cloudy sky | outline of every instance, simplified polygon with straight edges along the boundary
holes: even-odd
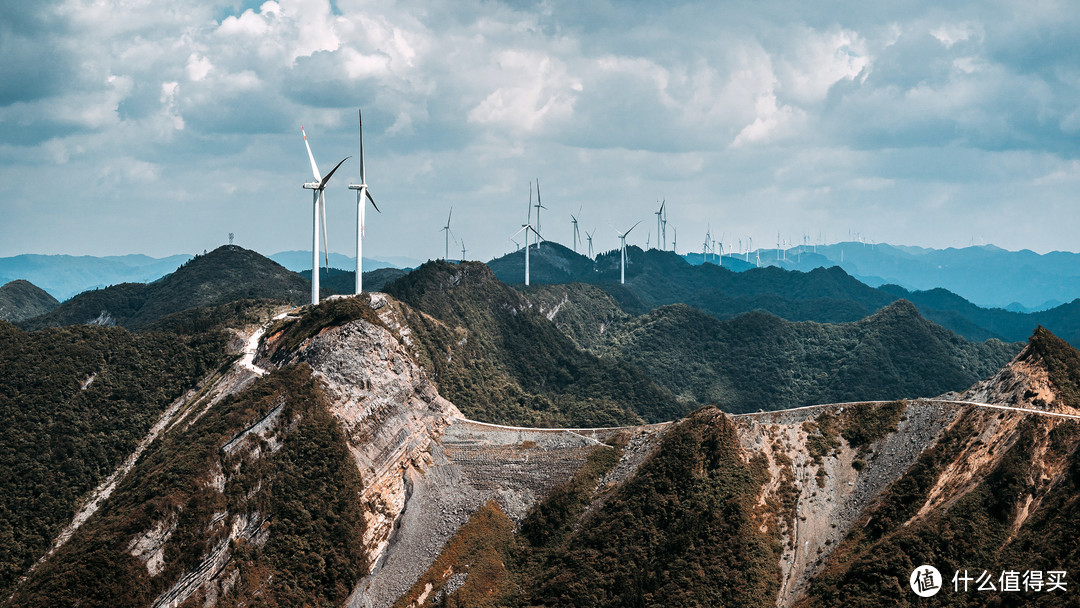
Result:
[[[947,9],[925,0],[834,2],[827,10],[812,2],[423,1],[297,0],[226,2],[190,0],[0,0],[0,256],[33,253],[165,255],[214,248],[234,232],[239,244],[265,252],[310,248],[311,198],[300,186],[311,177],[299,127],[304,126],[323,172],[356,150],[357,108],[364,108],[368,181],[383,214],[369,213],[365,256],[441,257],[441,226],[453,205],[453,229],[473,260],[504,254],[526,211],[530,179],[539,178],[546,207],[541,226],[546,237],[570,245],[570,214],[581,210],[582,229],[595,230],[597,251],[616,246],[615,230],[645,219],[630,239],[640,246],[655,228],[655,201],[666,198],[680,251],[698,249],[708,226],[731,247],[752,237],[756,245],[774,245],[778,231],[790,242],[846,240],[856,232],[865,240],[937,247],[990,243],[1012,249],[1079,251],[1080,135],[1080,13],[1070,1],[954,2]],[[352,251],[356,196],[345,187],[359,173],[355,158],[344,165],[327,190],[331,250]]]

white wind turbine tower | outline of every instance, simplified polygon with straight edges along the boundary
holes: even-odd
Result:
[[[653,212],[657,217],[657,221],[658,247],[660,244],[660,237],[662,229],[662,219],[664,211],[666,204],[666,199],[664,199],[659,208],[657,212]],[[646,248],[648,248],[648,244]]]
[[[464,240],[462,238],[461,243],[461,257],[459,261],[459,262],[463,263],[465,261],[465,257],[466,251]]]
[[[452,215],[452,206],[448,215],[448,219],[446,225],[440,230],[444,231],[445,235],[444,256],[444,261],[448,261],[448,247],[450,231],[450,222]]]
[[[312,294],[311,303],[316,306],[319,302],[319,234],[320,214],[322,219],[323,241],[326,242],[325,198],[324,193],[325,187],[334,173],[349,157],[341,160],[325,177],[321,176],[309,145],[304,128],[301,129],[315,181],[303,184],[303,189],[309,189],[313,191],[313,239],[312,260]],[[328,260],[328,247],[326,253],[327,268],[329,267]]]
[[[646,245],[646,250],[648,250],[651,236],[651,231],[647,234]]]
[[[586,232],[587,239],[588,243],[588,256],[591,260],[593,257],[593,235],[595,232],[595,227],[593,233]]]
[[[660,219],[660,234],[657,234],[657,243],[660,243],[660,249],[667,249],[667,207],[664,206],[664,215]],[[664,200],[665,206],[667,202],[665,198]]]
[[[571,215],[572,222],[573,228],[572,247],[574,252],[576,253],[576,246],[580,241],[579,231],[578,220],[574,215]],[[580,215],[581,208],[579,207],[578,215]]]
[[[630,229],[620,235],[619,235],[621,246],[620,244],[621,260],[621,268],[620,283],[625,284],[625,267],[627,259],[626,248],[626,236],[641,222],[639,221],[633,225]]]
[[[677,231],[676,227],[673,226],[673,247],[672,252],[677,254]]]
[[[547,207],[543,206],[541,200],[540,188],[539,184],[539,180],[537,177],[536,181],[537,203],[536,202],[537,214],[537,224],[534,230],[538,233],[538,231],[542,229],[541,224],[540,215],[541,209],[547,209]],[[537,240],[537,245],[539,249],[539,240]],[[530,200],[531,198],[531,190],[530,192]]]
[[[366,180],[362,131],[362,115],[358,109],[359,129],[359,150],[360,184],[349,184],[349,189],[357,190],[357,221],[356,256],[355,294],[359,295],[362,291],[362,245],[365,235],[365,220],[366,202],[370,201],[377,212],[381,213],[367,187]]]
[[[530,285],[529,238],[530,231],[536,236],[537,245],[542,237],[536,229],[531,224],[531,215],[532,203],[531,199],[532,189],[532,185],[530,181],[530,197],[528,211],[528,220],[526,224],[522,225],[522,228],[511,237],[511,239],[518,234],[525,231],[525,275],[524,279],[526,287]]]
[[[711,236],[710,232],[711,228],[707,228],[705,239],[703,245],[702,253],[703,265],[707,260],[707,254],[709,253]]]

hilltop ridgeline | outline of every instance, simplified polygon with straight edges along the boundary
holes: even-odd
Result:
[[[82,293],[45,315],[25,321],[22,326],[27,329],[88,323],[108,326],[117,325],[134,330],[145,329],[168,315],[195,308],[218,306],[242,300],[267,300],[298,305],[310,298],[310,285],[298,275],[253,251],[234,246],[222,246],[207,254],[193,258],[172,273],[152,283],[127,283]]]
[[[0,320],[11,322],[17,322],[47,313],[59,306],[59,302],[48,293],[26,280],[14,280],[0,286]]]

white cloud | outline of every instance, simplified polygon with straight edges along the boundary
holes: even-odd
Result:
[[[808,30],[800,33],[801,43],[781,61],[780,77],[784,94],[804,103],[814,102],[823,99],[834,84],[842,80],[854,80],[872,65],[872,58],[868,56],[865,40],[855,32],[844,30],[821,32]]]
[[[983,36],[983,32],[981,26],[967,22],[943,24],[929,31],[929,33],[947,48],[951,48],[953,45],[970,40],[981,40]]]
[[[1066,163],[1053,169],[1074,177],[1073,159],[1080,156],[1080,79],[1073,38],[1076,18],[1049,3],[1027,11],[963,1],[960,6],[864,4],[842,11],[804,3],[649,5],[634,14],[610,7],[548,0],[537,5],[473,0],[445,5],[406,0],[393,3],[338,0],[279,0],[221,18],[221,6],[194,0],[60,0],[38,31],[19,32],[29,51],[18,56],[67,63],[44,73],[57,80],[34,94],[0,99],[5,138],[0,145],[0,175],[29,174],[42,183],[92,182],[109,166],[110,175],[161,181],[160,208],[182,198],[197,215],[199,202],[216,198],[208,175],[244,185],[234,192],[237,219],[271,243],[295,237],[298,248],[306,241],[279,219],[293,212],[307,162],[297,132],[301,122],[317,135],[320,158],[355,153],[355,106],[364,107],[369,174],[382,200],[401,202],[401,213],[379,218],[387,232],[371,231],[372,248],[410,255],[402,235],[456,203],[462,214],[496,218],[529,179],[541,175],[551,186],[551,202],[621,217],[665,194],[689,231],[722,211],[734,231],[752,233],[760,223],[878,221],[852,212],[866,198],[906,209],[907,199],[948,200],[971,211],[974,184],[996,165],[1003,184],[1047,197],[1048,225],[1076,225],[1058,212],[1068,187],[1034,181],[1054,173],[1034,160],[1049,157]],[[210,229],[193,221],[172,230],[171,250],[193,250],[184,240]],[[21,190],[22,179],[8,182],[8,199],[68,199],[65,193]],[[777,214],[749,213],[764,201],[778,201]],[[105,180],[93,195],[107,200],[115,183]],[[17,250],[22,236],[0,233],[0,241]],[[471,248],[498,247],[469,236]],[[978,195],[1003,198],[1009,186]],[[935,235],[955,228],[943,220]],[[331,241],[349,242],[345,232]]]
[[[583,87],[581,80],[569,74],[566,67],[561,61],[542,54],[513,50],[508,50],[497,54],[494,69],[498,83],[507,83],[495,89],[467,114],[469,122],[481,124],[496,125],[512,130],[534,131],[546,122],[564,120],[572,114],[577,93],[581,92]]]
[[[213,68],[213,64],[205,57],[201,57],[193,52],[188,59],[186,70],[189,79],[196,82],[204,80]]]

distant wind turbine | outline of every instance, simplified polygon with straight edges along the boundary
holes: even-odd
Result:
[[[459,261],[463,263],[465,261],[466,249],[465,244],[463,239],[462,238],[460,245],[461,243],[461,257]]]
[[[651,236],[651,230],[647,235],[646,244],[646,248],[644,249],[648,250]]]
[[[673,247],[672,252],[677,254],[677,229],[674,225],[673,228],[673,241],[672,243]]]
[[[627,259],[626,248],[626,236],[641,222],[639,221],[633,225],[630,229],[618,236],[620,237],[621,266],[620,284],[625,284],[625,268]]]
[[[576,245],[580,242],[578,220],[573,214],[571,216],[573,229],[572,246],[575,253],[577,252]],[[578,215],[580,215],[581,208],[579,207]]]
[[[530,285],[529,238],[529,233],[532,232],[535,236],[538,245],[542,237],[536,229],[531,225],[531,215],[532,203],[531,199],[532,189],[532,185],[530,181],[530,197],[528,211],[528,220],[526,224],[522,225],[521,229],[511,237],[516,236],[522,232],[525,232],[525,266],[524,281],[526,286]]]
[[[324,192],[326,186],[332,176],[337,170],[349,157],[342,159],[325,177],[321,176],[314,158],[303,127],[301,128],[311,167],[315,181],[303,184],[303,189],[309,189],[313,191],[313,225],[312,276],[312,295],[311,300],[312,304],[319,304],[319,238],[320,216],[322,220],[323,242],[326,243],[325,197]],[[329,269],[327,246],[326,255],[326,264]]]
[[[537,203],[536,202],[537,216],[537,223],[535,229],[537,232],[542,229],[541,224],[540,215],[541,209],[547,209],[547,207],[543,206],[541,200],[541,196],[539,183],[539,179],[537,177],[536,181]],[[539,249],[539,241],[537,241],[537,245]]]
[[[365,220],[366,202],[370,201],[377,212],[381,213],[368,189],[366,182],[362,128],[362,114],[358,109],[359,129],[359,150],[360,184],[349,184],[349,189],[357,190],[357,221],[356,256],[355,295],[362,294],[362,245],[365,235]]]
[[[660,238],[662,227],[662,218],[666,204],[666,199],[664,199],[659,208],[657,212],[653,212],[657,217],[657,221],[658,247],[660,244]],[[648,243],[646,248],[648,250]]]
[[[447,224],[440,230],[445,232],[444,257],[444,261],[448,261],[448,248],[450,232],[450,223],[452,215],[452,206],[448,215]]]
[[[595,227],[592,233],[587,232],[586,235],[588,243],[588,256],[591,260],[593,257],[593,235],[596,229]]]
[[[660,218],[660,234],[657,234],[657,242],[662,250],[667,248],[667,199],[664,199],[664,213]]]

